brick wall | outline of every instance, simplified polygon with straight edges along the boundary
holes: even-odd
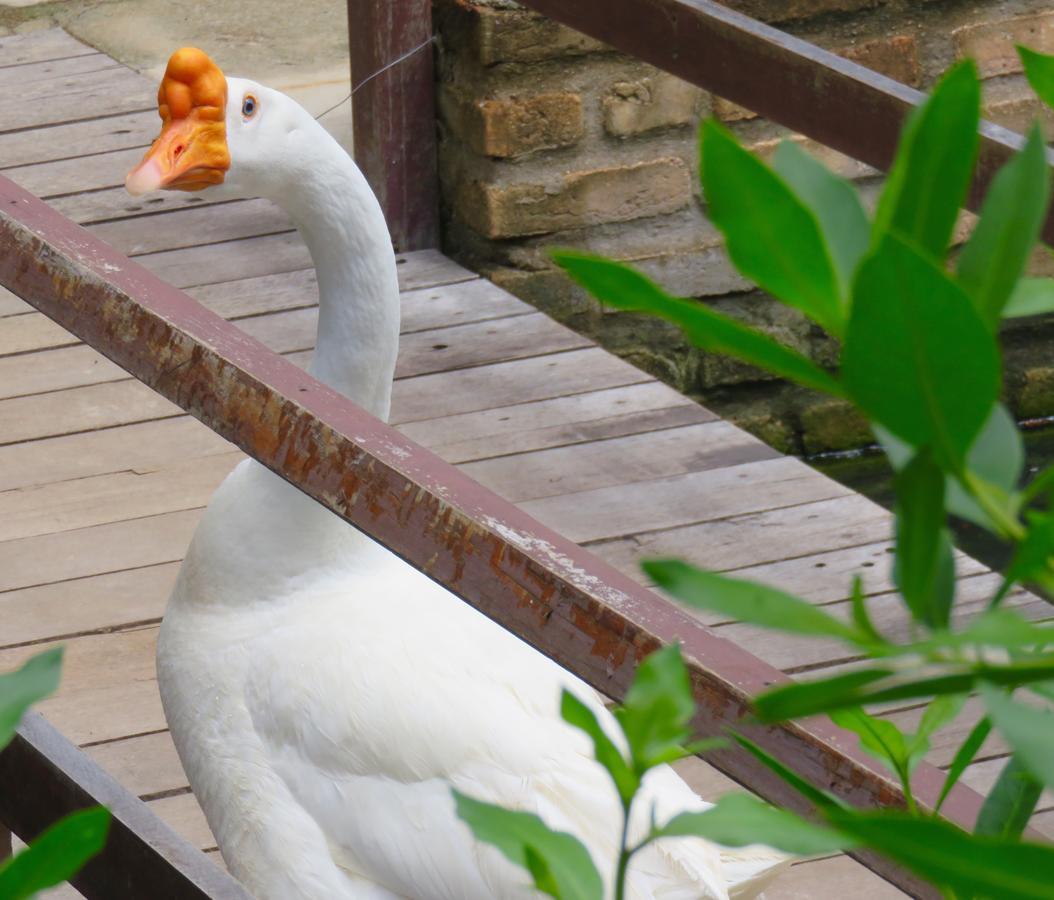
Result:
[[[811,452],[855,446],[868,440],[867,430],[838,403],[770,379],[753,368],[688,347],[676,329],[651,318],[604,310],[551,267],[545,251],[554,246],[585,248],[631,262],[676,293],[697,298],[757,326],[823,364],[833,365],[838,350],[822,331],[761,293],[734,272],[703,206],[697,182],[696,131],[701,117],[714,114],[761,156],[772,154],[781,139],[791,137],[858,186],[871,203],[881,187],[880,173],[772,123],[505,0],[435,0],[440,42],[439,63],[440,159],[445,249],[518,295],[784,449]],[[1027,88],[1014,49],[1015,42],[1054,53],[1054,10],[1042,0],[736,0],[729,4],[912,86],[927,87],[956,57],[975,56],[985,82],[985,116],[1000,124],[1022,131],[1037,115],[1054,124]],[[1023,418],[1054,414],[1054,365],[1049,350],[1054,321],[1029,321],[1005,334],[1010,403]],[[1038,254],[1035,268],[1047,275],[1049,254]]]

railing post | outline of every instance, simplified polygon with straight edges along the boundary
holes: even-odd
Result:
[[[405,251],[437,247],[439,242],[434,83],[431,0],[348,0],[349,39],[351,62],[354,157],[382,204],[396,250]]]
[[[2,821],[0,821],[0,864],[13,855],[12,833]]]

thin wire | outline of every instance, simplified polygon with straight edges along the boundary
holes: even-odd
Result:
[[[316,122],[351,99],[354,95],[371,81],[417,54],[436,40],[434,34],[420,44],[398,57],[370,75],[357,85],[349,94],[332,106],[315,117]]]

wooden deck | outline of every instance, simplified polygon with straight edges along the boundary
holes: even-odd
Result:
[[[404,327],[391,418],[401,430],[553,527],[637,578],[639,559],[658,554],[679,554],[707,567],[779,584],[835,611],[846,609],[851,573],[863,573],[877,623],[892,633],[907,627],[889,580],[891,516],[872,502],[770,448],[443,256],[429,250],[400,257]],[[167,735],[155,682],[154,644],[165,601],[193,529],[213,489],[241,457],[231,446],[12,295],[0,291],[0,672],[57,641],[67,646],[63,688],[40,708],[63,732],[150,804],[153,810],[207,852],[216,848]],[[314,275],[308,253],[283,214],[265,200],[208,204],[189,194],[137,200],[125,195],[122,178],[156,133],[155,85],[58,30],[0,39],[0,171],[282,354],[303,362],[312,348],[317,314]],[[846,857],[801,862],[767,894],[768,900],[844,896],[878,900],[903,895]],[[790,674],[851,665],[841,646],[792,639],[714,617],[708,624]],[[996,578],[973,560],[961,558],[962,612],[983,603]],[[965,778],[980,790],[994,783],[1004,747],[993,737]],[[973,721],[965,714],[937,737],[931,759],[944,767]],[[704,796],[714,796],[732,785],[697,760],[685,772]],[[1048,605],[1021,591],[1009,600],[1030,615],[1047,616]],[[1035,823],[1054,832],[1054,801],[1046,797]],[[909,726],[921,710],[908,706],[885,713]]]

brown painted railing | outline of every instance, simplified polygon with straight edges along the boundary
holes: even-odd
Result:
[[[786,679],[781,672],[713,633],[675,607],[534,520],[203,307],[97,239],[9,181],[0,178],[0,283],[340,516],[365,531],[457,595],[612,697],[622,698],[639,659],[662,644],[681,641],[700,709],[695,723],[701,734],[713,734],[743,718],[751,694]],[[856,748],[855,740],[821,721],[747,730],[760,745],[810,778],[858,804],[901,804],[899,787]],[[722,771],[776,802],[801,809],[801,799],[746,753],[728,751],[708,757]],[[946,805],[948,814],[965,824],[973,821],[981,798],[961,787]],[[917,792],[923,803],[935,799],[943,776],[925,765],[919,771]],[[870,857],[867,864],[912,890],[923,891],[915,880]],[[8,772],[12,788],[26,769],[17,766]],[[23,747],[32,747],[32,734],[22,731]],[[5,805],[18,795],[0,790]],[[108,857],[119,871],[121,858]]]
[[[368,533],[471,604],[612,697],[622,697],[638,660],[662,643],[682,641],[700,711],[695,724],[703,735],[740,721],[752,694],[785,678],[779,671],[712,633],[672,606],[491,493],[80,229],[10,182],[0,178],[0,283],[351,523]],[[888,164],[903,117],[920,99],[919,93],[704,0],[525,0],[527,5],[879,168]],[[171,832],[157,830],[136,800],[94,768],[88,760],[33,717],[0,759],[0,818],[26,839],[69,809],[103,800],[119,813],[114,839],[76,883],[89,897],[142,898],[144,885],[164,884],[166,897],[241,897],[244,893],[221,872],[201,872],[201,857]],[[397,243],[405,249],[434,245],[437,233],[431,54],[369,80],[373,72],[419,45],[431,29],[428,0],[349,0],[356,93],[356,147],[360,161],[385,204]],[[748,731],[762,746],[809,778],[855,803],[897,805],[903,801],[899,788],[858,749],[854,739],[826,724],[808,722]],[[747,755],[728,751],[708,757],[720,770],[775,802],[801,809],[800,798]],[[976,204],[993,172],[1021,139],[986,123],[980,168],[971,201]],[[981,805],[978,794],[960,785],[944,807],[949,818],[969,827]],[[864,852],[858,858],[915,896],[936,896],[915,878]],[[917,794],[923,804],[934,802],[943,774],[924,764],[917,774]]]

